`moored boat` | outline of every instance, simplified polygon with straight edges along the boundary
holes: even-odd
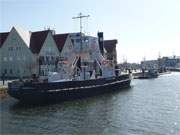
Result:
[[[117,63],[114,62],[114,60],[108,59],[104,54],[104,45],[103,34],[102,32],[98,33],[98,38],[89,36],[83,37],[83,35],[80,31],[80,41],[81,39],[80,45],[78,44],[71,47],[69,54],[71,56],[61,58],[57,63],[57,72],[49,72],[46,80],[41,80],[38,78],[34,77],[31,81],[27,80],[28,81],[22,80],[13,82],[8,84],[8,91],[9,95],[21,101],[30,103],[47,102],[66,100],[70,100],[76,98],[80,98],[88,96],[100,94],[106,92],[120,90],[118,89],[129,87],[131,80],[131,74],[119,74],[119,70],[117,67]],[[79,18],[81,19],[83,16],[80,14]]]
[[[102,54],[99,47],[103,43],[98,43],[96,39],[93,39],[93,44],[90,44],[87,52],[82,50],[74,55],[72,55],[70,60],[68,59],[58,61],[58,72],[49,72],[48,78],[45,80],[41,80],[35,77],[30,80],[22,80],[13,82],[8,84],[8,91],[9,95],[23,102],[35,103],[44,102],[49,102],[66,100],[70,100],[75,98],[79,98],[106,93],[104,92],[116,91],[120,89],[130,87],[131,78],[131,74],[120,74],[118,69],[116,65],[113,65],[111,60],[107,60]],[[84,55],[89,56],[86,61],[83,57]],[[91,55],[90,57],[89,52]],[[96,49],[96,51],[93,50]]]
[[[143,72],[138,74],[135,78],[136,79],[148,79],[157,78],[159,74],[158,74],[157,70],[153,69],[149,69],[151,70],[148,70],[148,72],[144,72],[143,70]]]
[[[23,102],[35,103],[44,102],[50,102],[66,100],[70,100],[72,99],[85,97],[95,95],[101,94],[107,92],[121,90],[119,89],[130,87],[131,78],[130,75],[121,75],[117,77],[102,78],[89,80],[70,81],[45,83],[35,82],[32,83],[28,82],[17,82],[9,83],[9,87],[8,92],[11,96]]]

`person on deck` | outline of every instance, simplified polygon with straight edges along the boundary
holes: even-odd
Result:
[[[2,76],[3,86],[5,83],[5,73],[3,73]]]

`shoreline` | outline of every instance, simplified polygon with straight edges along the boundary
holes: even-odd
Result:
[[[3,99],[8,97],[7,88],[5,87],[0,87],[0,99]]]

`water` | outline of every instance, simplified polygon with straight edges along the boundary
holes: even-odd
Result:
[[[1,126],[1,134],[53,134],[53,135],[57,134],[64,135],[71,134],[75,135],[84,134],[123,135],[180,135],[180,73],[174,73],[161,76],[157,79],[143,80],[132,80],[132,88],[116,92],[99,96],[76,100],[63,102],[55,104],[36,106],[22,106],[15,100],[11,98],[8,98],[1,101]]]

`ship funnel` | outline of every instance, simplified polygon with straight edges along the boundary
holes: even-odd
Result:
[[[98,32],[98,40],[100,51],[103,57],[104,53],[104,41],[103,32]]]

